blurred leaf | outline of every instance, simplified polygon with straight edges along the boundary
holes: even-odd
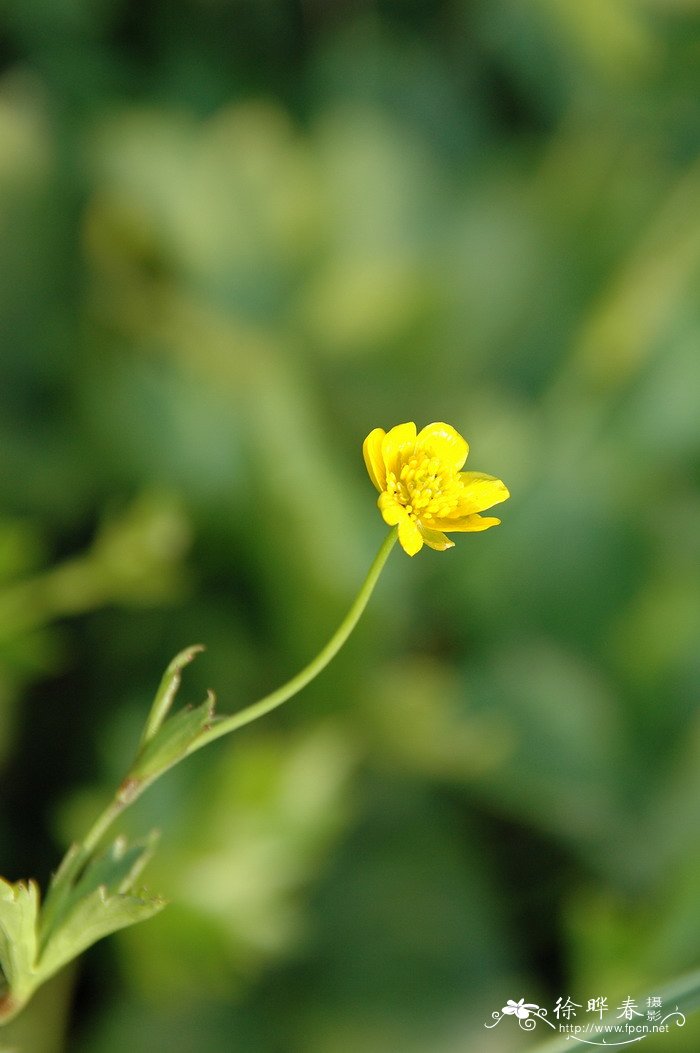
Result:
[[[37,918],[39,903],[38,887],[35,882],[10,884],[0,877],[0,966],[9,987],[9,995],[5,995],[0,1001],[16,1000],[20,1003],[28,996],[35,984],[35,966],[37,955]]]
[[[149,989],[150,961],[171,994],[201,985],[238,991],[269,962],[282,960],[303,943],[309,922],[307,902],[310,888],[352,817],[351,779],[358,760],[352,739],[336,721],[330,721],[283,736],[248,732],[243,750],[238,736],[199,772],[177,817],[177,835],[166,839],[150,867],[155,880],[165,886],[174,904],[146,940],[137,928],[122,937],[139,967],[131,976],[145,992]],[[191,964],[202,957],[201,970]]]

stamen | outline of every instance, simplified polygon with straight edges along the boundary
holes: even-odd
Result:
[[[397,479],[396,472],[387,472],[387,490],[413,519],[424,519],[443,518],[452,515],[460,502],[463,485],[458,473],[452,468],[441,463],[437,457],[419,456],[413,455],[401,465]]]

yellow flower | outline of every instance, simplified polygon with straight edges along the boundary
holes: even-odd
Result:
[[[500,479],[477,472],[461,472],[470,447],[450,424],[430,423],[417,434],[415,423],[396,425],[388,433],[377,427],[365,439],[362,451],[370,478],[379,492],[378,506],[386,523],[391,526],[397,525],[400,544],[408,555],[413,556],[425,545],[442,552],[454,545],[444,532],[482,531],[501,522],[498,518],[482,517],[479,513],[507,499],[510,493]]]

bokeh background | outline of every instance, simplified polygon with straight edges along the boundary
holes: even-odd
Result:
[[[336,663],[286,709],[195,756],[152,789],[120,826],[136,835],[158,826],[163,840],[145,881],[173,902],[159,917],[100,944],[45,990],[17,1026],[24,1053],[197,1053],[516,1053],[537,1043],[508,1020],[487,1033],[482,1024],[511,997],[541,1004],[651,993],[700,962],[700,785],[699,658],[700,4],[691,0],[69,0],[4,0],[0,23],[0,872],[46,881],[67,843],[91,822],[125,770],[163,667],[182,646],[201,641],[208,649],[187,671],[181,698],[198,702],[210,686],[230,712],[287,679],[321,646],[347,608],[384,534],[359,448],[372,427],[446,419],[471,440],[470,467],[503,477],[513,492],[498,530],[460,537],[451,553],[393,554],[365,619]],[[675,1053],[698,1049],[700,1026],[695,1022],[646,1046]]]

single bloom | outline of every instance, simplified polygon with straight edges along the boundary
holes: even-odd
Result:
[[[414,556],[425,544],[439,552],[453,547],[453,542],[446,536],[446,532],[482,531],[500,523],[499,519],[478,514],[509,498],[509,493],[502,480],[482,473],[461,471],[468,455],[469,445],[451,425],[433,422],[417,433],[415,424],[411,422],[395,426],[387,432],[377,427],[364,440],[363,455],[370,478],[380,494],[377,504],[385,521],[389,526],[397,526],[400,544],[408,555]]]

